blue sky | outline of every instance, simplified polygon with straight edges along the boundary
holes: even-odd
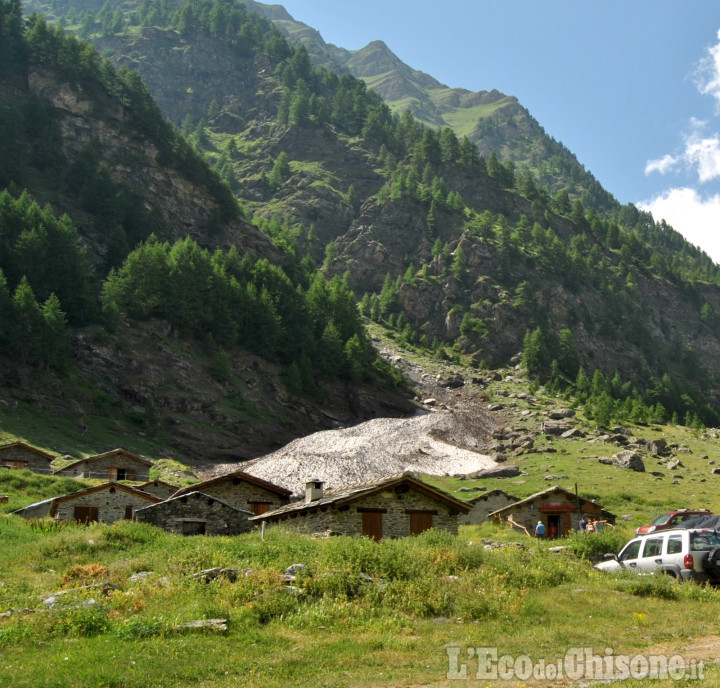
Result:
[[[354,0],[287,0],[281,3],[295,19],[316,28],[328,43],[357,50],[373,40],[382,40],[405,62],[450,86],[478,90],[494,89],[516,96],[552,137],[566,145],[589,171],[622,203],[631,202],[652,212],[656,220],[664,219],[720,263],[720,4],[717,0],[604,0],[600,3],[577,0]]]

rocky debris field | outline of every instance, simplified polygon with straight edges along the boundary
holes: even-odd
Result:
[[[486,451],[498,424],[498,419],[488,408],[483,392],[484,381],[451,364],[438,364],[439,373],[432,373],[408,359],[385,343],[380,350],[385,357],[406,374],[416,392],[417,411],[413,416],[402,418],[377,418],[349,427],[320,431],[298,439],[267,455],[242,463],[216,465],[209,473],[217,475],[241,468],[252,474],[300,493],[308,479],[323,480],[327,488],[336,488],[405,471],[442,475],[473,473],[496,466],[495,461]]]

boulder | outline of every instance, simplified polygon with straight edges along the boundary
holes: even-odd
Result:
[[[510,464],[510,465],[497,466],[479,471],[473,474],[472,477],[479,478],[506,478],[520,476],[520,470],[518,466]]]
[[[639,454],[630,450],[626,450],[617,453],[612,458],[612,463],[618,467],[630,469],[639,472],[644,472],[645,468],[644,464]]]

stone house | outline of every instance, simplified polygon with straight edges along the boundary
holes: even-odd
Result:
[[[580,520],[582,515],[607,521],[613,525],[616,519],[615,515],[605,510],[595,501],[578,496],[573,492],[557,486],[552,487],[490,513],[487,518],[499,522],[506,522],[508,518],[527,529],[530,533],[534,532],[535,525],[540,521],[545,525],[546,536],[554,528],[557,536],[563,536],[574,530],[578,530]]]
[[[179,496],[197,491],[216,498],[235,508],[249,510],[255,515],[259,515],[288,503],[292,495],[290,490],[241,471],[236,471],[180,489],[172,496]]]
[[[472,508],[468,504],[439,489],[424,483],[411,473],[405,472],[369,482],[324,491],[322,481],[311,481],[306,484],[305,498],[252,518],[253,522],[278,523],[307,532],[327,531],[337,534],[359,536],[363,535],[377,540],[418,534],[431,528],[457,533],[460,515],[466,515]]]
[[[134,517],[135,510],[162,501],[159,497],[138,490],[132,487],[114,482],[110,482],[80,490],[76,492],[35,503],[11,513],[28,518],[38,518],[49,517],[58,520],[73,520],[85,523],[96,522],[111,524],[123,519],[130,520]]]
[[[33,446],[20,441],[17,441],[0,446],[0,465],[10,469],[26,469],[37,473],[48,474],[52,473],[51,464],[55,457],[51,454]]]
[[[147,482],[143,484],[134,486],[137,489],[154,495],[163,499],[167,499],[176,493],[180,489],[176,486],[158,479]]]
[[[499,489],[495,489],[468,500],[466,503],[472,507],[470,512],[465,516],[461,516],[459,521],[461,525],[478,525],[485,522],[489,514],[508,505],[518,502],[519,498],[508,494]]]
[[[198,491],[192,491],[139,509],[134,513],[137,521],[157,526],[171,532],[186,535],[234,535],[249,531],[254,526],[248,519],[253,515],[251,511],[234,507],[219,499]]]
[[[85,458],[70,464],[59,470],[55,474],[60,476],[105,479],[109,481],[135,480],[140,481],[149,481],[149,471],[153,462],[141,456],[133,454],[123,449],[118,448],[111,451]]]

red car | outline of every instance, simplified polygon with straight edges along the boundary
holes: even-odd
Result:
[[[708,510],[698,510],[680,509],[663,514],[657,517],[651,524],[639,527],[636,531],[637,535],[650,533],[661,530],[673,529],[689,519],[701,516],[713,516],[712,512]]]

